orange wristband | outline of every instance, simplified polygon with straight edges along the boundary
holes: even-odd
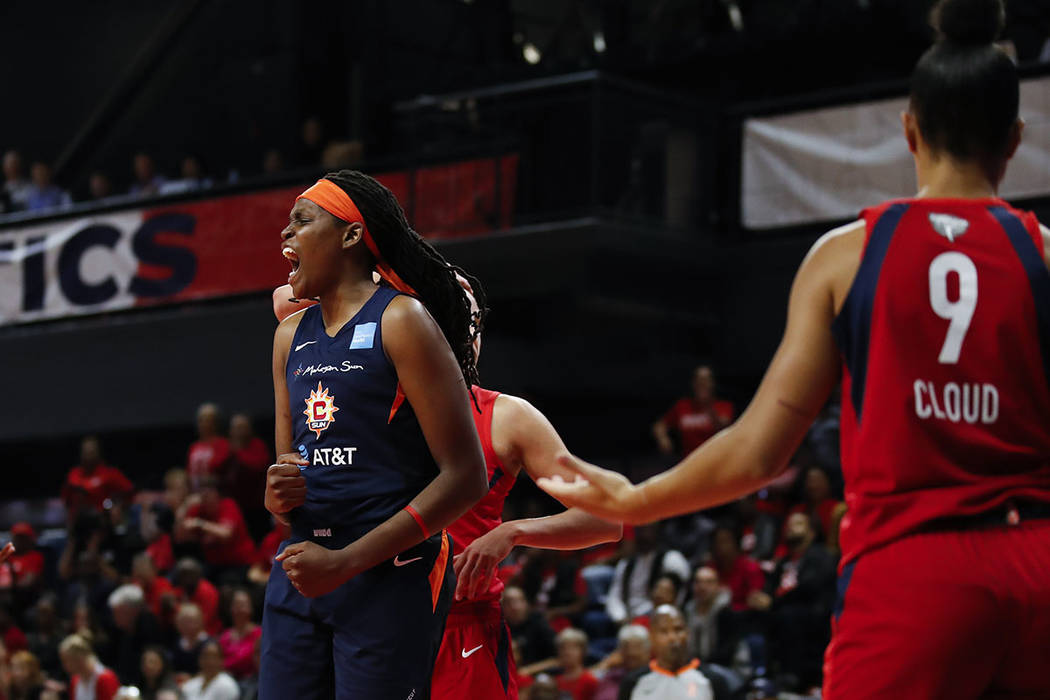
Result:
[[[410,505],[406,505],[404,509],[414,519],[421,530],[425,539],[429,538],[430,534],[420,514]]]

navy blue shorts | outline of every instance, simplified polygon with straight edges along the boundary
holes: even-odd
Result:
[[[262,625],[259,700],[367,699],[374,700],[428,700],[430,693],[430,679],[455,588],[451,538],[442,532],[397,556],[398,567],[392,559],[364,572],[325,596],[308,600],[297,592],[278,563],[274,565],[267,585]]]

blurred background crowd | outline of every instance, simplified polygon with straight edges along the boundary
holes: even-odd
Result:
[[[104,445],[94,436],[83,437],[78,459],[55,494],[65,514],[65,526],[41,531],[25,520],[9,528],[17,552],[0,569],[0,696],[7,700],[76,697],[75,685],[93,683],[101,700],[107,683],[130,697],[253,699],[256,694],[261,610],[265,584],[279,544],[289,533],[263,509],[261,495],[273,453],[244,413],[225,417],[215,404],[205,403],[196,411],[197,439],[187,446],[184,462],[163,473],[163,490],[150,490],[134,482],[135,471],[108,463]],[[623,541],[574,553],[518,548],[500,565],[505,615],[510,628],[523,698],[624,699],[651,662],[675,671],[697,658],[720,700],[811,691],[818,687],[835,591],[838,523],[845,511],[837,455],[837,409],[831,405],[785,474],[759,494],[718,508],[644,526],[626,527]],[[656,451],[677,459],[733,421],[735,405],[718,397],[714,370],[706,365],[693,370],[688,394],[674,401],[651,427]],[[523,478],[508,498],[505,520],[556,513],[558,505]]]

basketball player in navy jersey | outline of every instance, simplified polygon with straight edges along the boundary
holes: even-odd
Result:
[[[842,456],[848,512],[842,523],[839,598],[825,664],[824,696],[827,700],[1017,698],[1050,698],[1050,479],[1050,234],[1031,214],[1012,209],[995,194],[1021,138],[1018,77],[1012,61],[994,42],[1004,26],[1003,0],[941,0],[932,17],[940,38],[917,64],[903,127],[918,170],[919,196],[864,210],[861,220],[823,236],[803,262],[791,292],[785,336],[752,403],[739,421],[693,452],[675,468],[635,487],[622,477],[567,456],[561,461],[579,474],[574,481],[541,480],[540,485],[560,499],[604,516],[643,523],[711,506],[752,492],[781,472],[840,377],[843,381]]]
[[[431,700],[457,700],[461,698],[518,698],[515,668],[508,629],[502,613],[501,596],[504,587],[496,569],[516,545],[567,551],[619,540],[623,526],[599,519],[578,509],[544,517],[501,522],[504,500],[522,470],[533,478],[571,473],[555,464],[554,457],[566,448],[548,419],[526,400],[473,386],[472,412],[485,457],[489,483],[487,495],[447,529],[453,537],[457,588],[431,682]],[[313,301],[294,301],[292,289],[286,284],[273,292],[274,312],[279,322]],[[302,503],[302,494],[274,491],[270,496],[293,508]],[[471,314],[481,314],[468,280],[458,277],[471,302]],[[472,351],[476,362],[481,350],[481,334],[475,334]]]
[[[352,170],[327,175],[297,199],[282,237],[282,252],[294,267],[288,280],[296,297],[317,297],[320,303],[284,320],[276,330],[273,357],[278,463],[270,468],[267,481],[303,490],[303,504],[291,510],[267,494],[267,508],[291,526],[291,538],[283,545],[268,583],[264,609],[259,691],[261,699],[359,698],[400,700],[428,698],[431,672],[454,587],[450,539],[443,530],[485,494],[487,483],[483,454],[470,412],[468,386],[477,382],[470,346],[474,333],[469,305],[452,268],[409,227],[393,195],[373,179]],[[384,279],[377,287],[373,271]]]

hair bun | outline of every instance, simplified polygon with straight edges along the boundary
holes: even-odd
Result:
[[[993,43],[1000,35],[1005,25],[1005,8],[1003,0],[941,0],[934,7],[931,14],[931,24],[941,40],[963,45],[983,45]]]

